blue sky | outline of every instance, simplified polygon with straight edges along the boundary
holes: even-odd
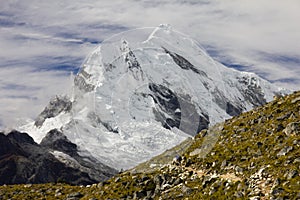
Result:
[[[225,1],[221,0],[163,0],[159,1],[151,0],[102,0],[98,1],[86,0],[55,0],[51,1],[29,0],[10,0],[1,2],[0,13],[0,93],[0,123],[4,127],[16,127],[20,121],[26,118],[35,118],[48,102],[50,98],[57,94],[68,94],[71,82],[69,76],[71,71],[76,72],[87,55],[105,39],[114,34],[134,28],[157,26],[162,23],[172,24],[173,28],[190,36],[201,43],[214,58],[230,67],[253,72],[283,87],[296,90],[300,84],[300,26],[298,25],[300,17],[300,1],[296,0],[246,0],[242,1],[238,0]]]

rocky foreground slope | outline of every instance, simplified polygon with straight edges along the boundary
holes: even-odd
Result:
[[[300,199],[300,193],[300,111],[300,91],[284,97],[280,97],[264,106],[242,114],[206,130],[201,131],[193,140],[189,140],[157,157],[130,170],[124,172],[105,182],[88,186],[72,186],[64,184],[26,185],[0,186],[0,197],[15,199],[25,198],[64,199]],[[172,162],[172,158],[179,153],[181,157]]]

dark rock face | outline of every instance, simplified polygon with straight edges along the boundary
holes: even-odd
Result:
[[[128,68],[131,70],[135,68],[138,69],[142,68],[141,67],[134,54],[130,49],[129,51],[126,55],[125,57],[125,61],[128,65]]]
[[[243,77],[238,80],[242,84],[247,85],[246,89],[242,88],[240,88],[244,91],[242,92],[246,100],[250,102],[252,105],[256,106],[260,106],[266,104],[266,100],[262,91],[262,88],[258,85],[260,84],[256,84],[257,81],[255,77]],[[242,111],[246,109],[239,105],[235,105],[235,104],[230,102],[224,98],[225,96],[218,91],[216,91],[215,96],[215,101],[221,108],[226,109],[226,113],[231,116],[236,116],[242,113]],[[185,70],[191,70],[196,73],[201,75],[204,77],[208,77],[206,73],[198,69],[186,59],[183,57],[179,55],[164,48],[163,48],[166,53],[170,55],[176,64],[180,67]]]
[[[126,63],[128,67],[128,69],[136,80],[143,80],[144,78],[144,74],[140,64],[137,59],[135,55],[132,50],[128,47],[128,42],[124,40],[123,43],[123,48],[120,49],[125,53],[124,57],[125,56],[124,60]]]
[[[221,108],[225,110],[228,115],[232,116],[236,116],[240,114],[245,110],[247,110],[242,106],[240,105],[238,101],[234,103],[229,101],[224,94],[224,93],[217,89],[213,92],[213,101]]]
[[[81,90],[79,91],[87,92],[91,92],[94,88],[95,86],[90,84],[85,81],[90,78],[92,75],[88,73],[84,70],[84,67],[76,77],[75,76],[74,83],[77,89]]]
[[[0,133],[0,157],[1,159],[5,157],[10,155],[17,154],[24,156],[27,154],[22,150],[19,148],[15,148],[15,146],[7,136],[6,136],[2,133]]]
[[[238,79],[240,80],[239,81],[242,85],[246,85],[247,87],[242,86],[244,87],[239,86],[239,88],[246,101],[250,103],[255,107],[260,106],[266,104],[266,100],[262,91],[262,89],[257,82],[256,84],[257,80],[255,77],[242,77]],[[232,116],[236,116],[240,114],[247,109],[242,105],[240,101],[232,102],[230,102],[222,92],[216,89],[213,93],[214,98],[213,101],[221,108],[225,110],[228,115]]]
[[[60,161],[50,152],[50,148],[53,149],[59,150],[67,154],[74,155],[77,159],[81,158],[79,163],[84,163],[84,158],[82,158],[77,154],[77,146],[73,144],[64,136],[56,130],[52,130],[46,137],[49,141],[45,141],[40,145],[34,142],[32,138],[27,134],[16,131],[12,131],[7,136],[0,132],[0,184],[10,184],[33,183],[42,183],[63,181],[72,184],[89,184],[105,180],[117,172],[116,171],[101,164],[94,172],[89,164],[82,168],[86,170],[71,167]],[[104,167],[104,172],[100,173],[99,168]],[[99,164],[98,162],[93,164]]]
[[[230,115],[231,116],[236,116],[242,113],[243,109],[237,106],[236,106],[229,102],[227,102],[226,107],[226,113]]]
[[[29,135],[25,134],[19,132],[14,130],[15,131],[11,131],[7,136],[10,140],[11,141],[18,144],[27,144],[36,145],[36,143],[34,141]]]
[[[178,54],[173,52],[171,52],[168,50],[164,48],[163,48],[166,53],[170,55],[176,64],[181,68],[185,70],[191,70],[196,73],[201,75],[207,77],[207,74],[204,72],[198,69],[186,59]]]
[[[195,135],[203,129],[207,128],[209,124],[209,116],[204,113],[198,114],[196,107],[192,103],[189,96],[178,95],[165,86],[152,83],[149,83],[149,88],[151,92],[150,96],[152,97],[154,101],[157,106],[153,111],[156,117],[156,120],[162,123],[163,127],[169,129],[176,127],[184,132],[189,134],[193,136]]]
[[[83,76],[79,75],[77,75],[74,80],[75,87],[76,85],[78,89],[85,92],[89,92],[93,91],[94,87],[93,85],[86,83],[85,78],[84,80]]]
[[[42,112],[38,117],[35,122],[35,126],[39,127],[43,125],[44,121],[48,118],[51,118],[56,116],[62,112],[64,111],[66,112],[71,110],[72,106],[72,102],[66,97],[62,97],[56,96],[55,98],[51,100],[49,104]]]
[[[114,174],[118,173],[118,171],[107,166],[101,163],[94,158],[92,157],[83,157],[78,154],[78,152],[77,145],[68,140],[66,136],[61,132],[56,129],[54,129],[48,132],[48,133],[43,139],[40,144],[42,146],[50,149],[51,150],[59,151],[64,153],[70,156],[78,162],[81,167],[80,168],[81,171],[86,173],[93,179],[99,181],[97,182],[102,181],[107,179],[114,175]]]
[[[55,150],[60,151],[67,154],[71,156],[78,155],[77,152],[77,145],[69,141],[65,135],[61,132],[60,132],[56,129],[54,129],[50,131],[49,132],[43,139],[40,144],[41,146],[49,148]]]
[[[153,83],[149,83],[149,88],[153,93],[153,95],[151,95],[155,103],[158,107],[161,110],[155,109],[154,110],[155,114],[158,121],[162,122],[162,124],[165,128],[169,129],[173,127],[175,127],[179,128],[180,124],[181,114],[180,112],[176,112],[176,110],[180,111],[180,105],[177,97],[176,94],[166,87],[162,85],[157,85]],[[169,115],[173,118],[168,118],[163,114],[166,113]]]
[[[256,83],[258,80],[254,77],[248,78],[250,77],[243,77],[239,79],[239,81],[240,83],[246,85],[247,87],[245,90],[244,88],[242,94],[244,94],[245,99],[255,106],[260,106],[266,104],[266,100],[262,91],[262,89],[260,85],[256,84]]]
[[[284,133],[288,136],[292,135],[293,134],[297,135],[298,134],[300,133],[300,122],[292,122],[291,124],[290,122],[284,130]]]

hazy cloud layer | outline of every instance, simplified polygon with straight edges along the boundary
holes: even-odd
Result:
[[[99,1],[83,0],[46,1],[32,0],[1,1],[0,14],[0,93],[0,124],[13,127],[19,118],[34,117],[42,110],[52,95],[66,93],[70,87],[69,71],[77,71],[85,56],[105,39],[115,33],[138,27],[151,26],[156,26],[162,23],[171,24],[175,29],[189,35],[201,43],[214,58],[229,66],[243,70],[255,72],[271,81],[291,89],[299,89],[300,81],[300,26],[298,25],[300,17],[300,2],[296,0],[263,0],[259,1],[247,0],[242,1],[238,0],[225,1],[221,0],[210,1],[206,0],[165,0],[159,1],[139,0],[103,0]]]

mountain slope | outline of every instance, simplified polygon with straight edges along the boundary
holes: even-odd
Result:
[[[165,164],[160,163],[160,167],[153,170],[151,166],[155,166],[158,160],[162,160],[167,157],[163,154],[153,159],[151,165],[146,163],[131,170],[123,173],[110,180],[101,188],[104,192],[101,198],[134,198],[141,199],[145,198],[152,199],[183,199],[187,197],[192,199],[300,199],[300,156],[300,92],[295,92],[294,94],[278,99],[266,105],[242,114],[207,130],[203,130],[200,134],[195,137],[193,143],[181,154],[181,160],[170,162],[167,158]],[[175,148],[180,149],[180,145]]]
[[[290,95],[279,98],[267,104],[228,120],[198,134],[192,141],[188,140],[159,156],[130,170],[124,172],[105,182],[85,187],[58,184],[46,185],[26,185],[0,186],[0,195],[4,198],[29,199],[33,196],[38,197],[61,199],[71,198],[94,199],[226,199],[299,199],[300,195],[300,166],[300,92],[296,92]],[[174,163],[170,159],[170,155],[181,155],[181,162],[178,158]]]
[[[35,143],[31,137],[25,133],[21,133],[17,131],[13,131],[5,135],[0,132],[0,141],[1,145],[0,150],[0,184],[10,184],[33,183],[40,183],[57,182],[62,181],[71,184],[91,184],[97,182],[106,180],[116,173],[116,171],[90,158],[84,158],[79,156],[77,152],[77,146],[71,142],[57,130],[51,130],[40,144]]]
[[[102,43],[86,60],[74,81],[74,91],[69,99],[60,97],[53,99],[41,114],[36,121],[19,128],[29,133],[39,143],[49,130],[56,128],[62,131],[67,138],[79,147],[80,154],[84,156],[91,155],[101,162],[117,169],[127,169],[158,154],[190,137],[195,135],[200,131],[225,119],[270,101],[280,90],[268,82],[251,73],[241,72],[228,68],[212,59],[195,41],[184,35],[173,30],[168,26],[163,25],[153,29],[139,29],[115,35]]]

